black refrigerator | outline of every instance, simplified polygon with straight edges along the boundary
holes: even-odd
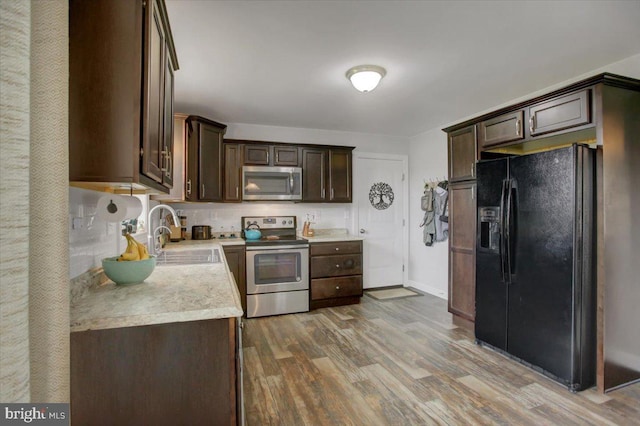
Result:
[[[475,331],[477,343],[499,351],[576,391],[590,387],[594,384],[596,369],[596,300],[594,266],[595,252],[594,181],[595,151],[583,145],[574,144],[568,147],[526,155],[477,162],[477,193],[478,218],[476,254],[476,304]]]

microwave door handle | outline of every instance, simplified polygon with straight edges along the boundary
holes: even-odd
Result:
[[[294,192],[294,180],[293,173],[291,170],[289,173],[289,189],[290,194],[293,194]]]

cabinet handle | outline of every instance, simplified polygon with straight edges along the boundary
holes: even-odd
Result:
[[[338,286],[336,286],[336,290],[339,290],[341,288]]]
[[[516,120],[516,135],[519,136],[520,136],[521,131],[520,130],[521,122],[520,124],[520,119]]]
[[[340,265],[338,264],[334,265],[337,267],[335,268],[340,268]]]
[[[171,151],[169,151],[167,155],[167,170],[166,175],[167,177],[171,177],[172,173],[172,158]]]
[[[535,122],[533,114],[529,119],[529,128],[531,135],[534,131],[534,128]]]
[[[269,155],[270,157],[269,153],[270,154],[268,150],[267,149],[266,156],[266,161],[268,166],[269,162]]]
[[[333,200],[335,198],[334,193],[334,189],[332,186],[331,191],[331,200]]]
[[[162,165],[160,169],[160,170],[166,174],[167,168],[167,151],[163,150],[160,153],[161,157],[161,161]]]
[[[475,198],[474,192],[474,188],[472,185],[471,190],[471,199],[474,200]]]
[[[338,251],[340,250],[339,247],[335,247],[335,250]]]
[[[323,200],[325,197],[325,188],[322,188],[322,192],[321,197]]]
[[[236,199],[239,198],[239,188],[240,187],[236,186],[235,191],[236,195]]]
[[[471,177],[475,177],[475,163],[472,163],[470,169],[470,171]]]
[[[191,195],[192,192],[191,181],[189,178],[187,181],[187,188],[186,190],[188,195]]]
[[[205,198],[205,184],[201,184],[202,199],[203,198]]]

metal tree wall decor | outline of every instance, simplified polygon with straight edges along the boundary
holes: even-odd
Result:
[[[394,194],[392,189],[389,184],[383,182],[379,182],[373,184],[369,192],[369,198],[371,205],[375,208],[379,210],[384,210],[390,207],[394,200]]]

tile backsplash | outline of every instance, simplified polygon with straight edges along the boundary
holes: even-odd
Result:
[[[117,256],[124,248],[126,243],[121,234],[121,223],[109,222],[102,219],[96,214],[98,201],[106,193],[79,188],[69,187],[69,217],[68,221],[69,231],[70,278],[75,278],[89,270],[101,266],[101,260],[106,257]],[[140,241],[144,241],[146,234],[140,237],[136,236]],[[146,197],[143,197],[143,206],[146,202]]]
[[[211,225],[214,232],[239,233],[241,226],[241,217],[256,215],[296,215],[298,230],[301,230],[307,214],[314,219],[313,228],[352,228],[352,204],[312,204],[283,202],[285,203],[176,203],[171,205],[187,217],[187,230],[189,234],[193,225]],[[101,259],[119,254],[126,247],[126,241],[121,235],[121,223],[110,223],[103,220],[96,214],[98,201],[106,193],[78,188],[69,187],[69,225],[70,278],[74,278],[94,268],[101,266]],[[146,242],[146,233],[135,236],[139,241]],[[143,202],[146,211],[146,196]]]
[[[177,203],[171,204],[174,209],[181,211],[181,214],[187,217],[187,231],[191,233],[191,225],[208,225],[213,227],[213,232],[238,233],[241,228],[241,216],[287,216],[296,215],[298,230],[302,230],[303,224],[308,213],[311,219],[315,216],[313,228],[351,228],[352,204],[318,204],[296,203],[255,203],[220,204],[216,203]]]

